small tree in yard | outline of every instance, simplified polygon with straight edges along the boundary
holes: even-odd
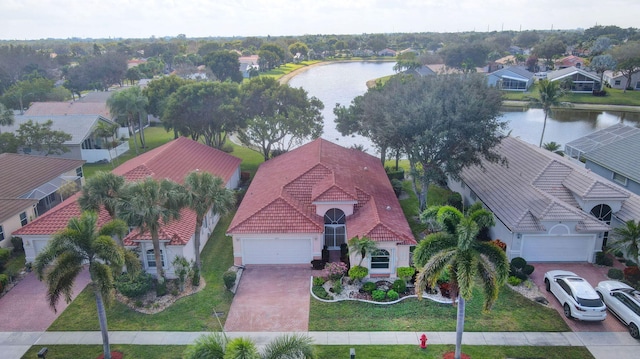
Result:
[[[360,254],[361,257],[358,266],[361,266],[364,259],[367,255],[377,250],[377,246],[376,242],[365,236],[361,237],[357,236],[349,239],[349,246],[351,250],[351,253]]]
[[[190,263],[185,257],[181,256],[176,256],[172,262],[172,264],[174,267],[174,272],[177,277],[179,284],[179,291],[183,293],[186,280],[191,271]]]

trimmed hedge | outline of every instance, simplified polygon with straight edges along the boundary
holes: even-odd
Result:
[[[142,271],[135,275],[129,274],[125,274],[121,275],[117,278],[115,282],[115,286],[118,291],[125,296],[129,298],[136,298],[141,296],[145,294],[150,291],[153,286],[153,277],[149,274]]]

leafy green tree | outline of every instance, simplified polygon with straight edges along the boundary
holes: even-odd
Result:
[[[617,62],[616,69],[622,73],[627,79],[624,92],[631,86],[631,79],[634,74],[640,71],[640,41],[629,41],[612,49],[611,54]]]
[[[82,194],[78,200],[80,207],[85,211],[93,211],[97,212],[103,207],[112,219],[117,219],[117,207],[120,194],[123,189],[125,182],[123,177],[107,171],[98,171],[91,177],[86,179],[85,184],[82,189]]]
[[[223,82],[227,80],[240,83],[243,79],[242,73],[240,71],[239,55],[234,52],[223,50],[212,52],[204,56],[204,62],[209,69],[211,70],[218,80]]]
[[[299,52],[302,56],[306,57],[309,51],[309,50],[308,46],[304,43],[299,41],[289,45],[289,51],[294,57]]]
[[[165,278],[160,246],[159,231],[162,225],[174,220],[180,220],[180,211],[184,206],[184,194],[181,186],[174,182],[167,179],[157,181],[149,177],[141,181],[126,184],[121,192],[116,209],[117,215],[124,220],[128,225],[137,227],[140,233],[150,232],[153,245],[159,288],[164,285]]]
[[[117,84],[121,85],[124,78],[125,78],[127,69],[127,56],[116,52],[106,52],[106,53],[88,58],[86,61],[80,63],[79,67],[83,75],[86,79],[86,83],[93,84],[98,90],[106,91],[113,85]]]
[[[476,240],[481,228],[487,223],[480,223],[479,219],[493,218],[491,213],[482,213],[477,210],[472,213],[465,215],[453,207],[448,206],[435,210],[430,208],[429,213],[437,213],[437,219],[448,230],[430,235],[419,243],[414,252],[414,263],[419,270],[416,280],[416,292],[420,298],[427,285],[434,287],[439,277],[445,272],[449,272],[451,285],[457,293],[457,317],[455,358],[461,358],[462,337],[464,330],[465,313],[466,301],[470,300],[475,286],[479,283],[484,294],[484,310],[490,310],[498,295],[500,287],[505,283],[509,273],[509,263],[504,251],[492,243]]]
[[[72,136],[62,131],[52,130],[53,121],[49,120],[43,123],[40,123],[30,120],[20,125],[17,131],[17,137],[21,147],[29,149],[45,156],[52,155],[59,155],[70,151],[64,142],[72,140]]]
[[[358,266],[361,266],[364,259],[367,255],[372,253],[377,250],[377,243],[366,236],[360,237],[357,236],[350,239],[348,243],[351,253],[355,253],[360,255],[360,260]]]
[[[611,48],[612,44],[611,40],[607,37],[605,36],[601,36],[596,39],[590,49],[591,53],[593,56],[602,55],[603,53]]]
[[[240,92],[238,84],[229,82],[194,82],[182,86],[168,98],[162,120],[166,128],[172,128],[180,134],[196,140],[202,137],[208,146],[220,149],[224,146],[228,134],[236,131],[244,125],[239,98]]]
[[[476,67],[484,66],[486,63],[487,57],[490,51],[488,47],[481,43],[458,43],[449,45],[442,50],[442,54],[444,58],[445,65],[449,67],[460,69],[466,72],[475,72]]]
[[[136,82],[134,81],[138,81],[143,77],[143,73],[136,67],[132,67],[127,70],[125,75],[127,80],[129,80],[130,84],[132,85]]]
[[[223,334],[219,333],[211,333],[200,337],[191,345],[185,350],[184,359],[200,359],[204,358],[211,359],[282,359],[286,358],[313,359],[317,357],[310,337],[303,335],[296,334],[292,335],[285,335],[277,337],[267,344],[260,353],[255,344],[251,339],[243,338],[237,338],[230,340]]]
[[[144,129],[142,121],[142,117],[146,117],[146,108],[148,104],[148,98],[142,94],[140,87],[135,86],[115,92],[107,99],[107,104],[113,117],[116,117],[120,120],[125,120],[129,127],[129,131],[133,134],[136,154],[138,154],[138,144],[135,133],[135,124],[137,121],[140,134],[141,147],[145,148],[144,133]]]
[[[293,88],[285,84],[281,84],[273,78],[267,77],[258,77],[251,80],[242,86],[242,104],[245,109],[246,127],[239,131],[239,138],[242,143],[253,149],[258,148],[267,161],[271,153],[274,149],[286,151],[310,138],[315,139],[321,135],[323,127],[323,118],[320,111],[325,107],[321,101],[314,97],[309,98],[306,91],[301,88]]]
[[[95,298],[102,337],[104,358],[111,358],[105,304],[109,302],[113,296],[114,280],[111,272],[120,268],[123,263],[123,253],[110,236],[115,235],[122,236],[127,233],[127,227],[125,223],[119,220],[111,221],[98,228],[98,215],[92,212],[85,212],[78,218],[72,218],[65,229],[55,234],[52,239],[36,258],[34,267],[40,280],[45,280],[47,285],[47,299],[54,312],[61,296],[63,296],[68,304],[71,300],[74,281],[84,268],[87,262],[91,280],[89,285],[93,292]]]
[[[20,142],[18,138],[16,138],[15,134],[10,132],[0,133],[0,153],[17,153],[20,146]]]
[[[54,81],[40,76],[36,72],[36,75],[26,80],[16,82],[6,90],[2,97],[2,101],[7,107],[20,110],[21,116],[24,112],[24,109],[29,107],[32,102],[52,100],[61,101],[65,99],[65,93],[56,96],[54,90]]]
[[[194,171],[189,173],[186,177],[184,183],[186,198],[186,205],[196,213],[196,222],[194,238],[195,266],[201,270],[200,247],[200,235],[204,219],[209,211],[214,216],[224,216],[232,209],[235,203],[235,197],[233,191],[225,187],[225,183],[222,179],[207,172]]]
[[[636,222],[632,220],[629,220],[622,226],[614,228],[612,235],[614,241],[608,242],[609,250],[611,252],[621,251],[626,254],[628,258],[640,264],[640,221]]]
[[[535,46],[533,50],[533,54],[540,58],[545,59],[546,64],[549,66],[553,65],[553,58],[560,55],[564,54],[566,50],[566,47],[563,41],[557,37],[550,37]]]
[[[13,111],[6,107],[1,103],[0,104],[0,126],[12,126],[14,123],[14,116]]]
[[[143,90],[143,95],[148,98],[147,112],[159,118],[162,118],[170,95],[174,93],[182,86],[190,82],[189,80],[182,79],[181,77],[174,75],[170,75],[151,81]],[[177,138],[179,133],[177,131],[174,127],[174,137]],[[163,120],[163,124],[171,123],[173,121],[169,120],[165,123]],[[167,128],[168,130],[172,128]]]
[[[542,108],[544,115],[543,127],[541,137],[539,143],[539,147],[542,147],[548,116],[552,113],[552,107],[568,107],[569,104],[560,100],[565,94],[565,90],[563,89],[558,81],[550,81],[546,79],[543,79],[538,82],[538,98],[529,98],[529,104],[534,107],[538,107]]]
[[[540,38],[537,32],[535,31],[524,31],[519,33],[515,40],[515,44],[519,46],[527,49],[532,47],[533,46],[538,42]]]
[[[264,43],[260,48],[258,53],[259,57],[259,65],[262,70],[267,71],[275,68],[281,65],[285,60],[285,51],[279,46],[275,44],[271,43]]]
[[[604,90],[604,84],[603,77],[605,71],[615,69],[617,64],[615,59],[609,54],[603,54],[605,55],[600,55],[593,57],[589,66],[594,70],[600,75],[600,91]]]
[[[422,65],[417,56],[414,52],[407,52],[397,56],[397,62],[395,66],[394,64],[393,70],[397,72],[401,72],[406,70],[419,69]]]

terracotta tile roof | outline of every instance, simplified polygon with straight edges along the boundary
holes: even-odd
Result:
[[[322,139],[317,140],[263,163],[258,170],[228,230],[229,234],[250,233],[322,233],[324,229],[324,218],[315,212],[315,202],[349,201],[356,202],[353,215],[347,218],[346,224],[349,237],[359,236],[368,236],[376,241],[393,241],[404,244],[412,244],[416,243],[386,174],[378,158],[357,150],[345,148]]]
[[[508,159],[508,167],[483,161],[483,168],[476,166],[464,169],[460,177],[506,227],[513,232],[534,232],[545,231],[542,221],[549,220],[564,220],[577,222],[576,231],[606,231],[610,228],[582,210],[577,201],[592,201],[605,198],[622,201],[622,209],[613,215],[624,221],[633,218],[640,219],[640,197],[612,184],[605,179],[566,159],[551,152],[526,143],[519,138],[506,137],[498,148],[500,154]]]
[[[197,169],[209,172],[222,178],[227,183],[239,167],[241,160],[233,156],[186,138],[182,137],[129,160],[113,170],[113,173],[123,176],[128,181],[136,181],[150,176],[157,179],[167,178],[182,183],[186,175],[190,172]],[[64,228],[71,217],[79,216],[81,212],[76,200],[79,194],[66,200],[43,215],[20,229],[21,234],[45,235],[54,233],[59,230]],[[173,221],[162,226],[159,237],[163,240],[168,240],[170,245],[185,245],[194,233],[196,217],[194,212],[188,209],[182,209],[180,221]],[[134,241],[151,240],[149,233],[141,234],[135,230],[125,238],[125,244],[134,245]],[[108,214],[103,209],[100,213],[100,218],[106,217],[105,222],[109,220]]]
[[[60,176],[65,173],[82,166],[85,162],[84,160],[78,160],[53,157],[37,156],[6,153],[0,155],[0,198],[13,199],[17,198]]]
[[[109,109],[105,102],[34,102],[24,114],[26,116],[45,116],[78,115],[100,115],[108,119],[111,119]]]

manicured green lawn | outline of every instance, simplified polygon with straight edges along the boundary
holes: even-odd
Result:
[[[350,347],[355,349],[357,358],[376,359],[412,359],[416,358],[429,359],[440,359],[444,353],[455,350],[453,345],[430,345],[424,350],[420,349],[417,345],[341,346],[316,346],[318,359],[348,358]],[[479,346],[463,345],[463,352],[476,359],[525,358],[570,359],[592,359],[593,357],[585,347],[562,347],[558,346],[550,347],[488,346]],[[146,345],[141,346],[125,345],[112,345],[110,349],[124,353],[124,359],[150,358],[159,359],[180,359],[186,347],[184,346],[168,346]],[[48,359],[64,359],[68,358],[87,359],[94,359],[102,353],[102,347],[98,345],[48,345],[49,351],[47,355]],[[22,357],[26,359],[36,358],[36,354],[42,346],[34,346]]]
[[[220,320],[223,326],[232,301],[232,294],[223,287],[222,275],[232,264],[233,259],[231,238],[224,235],[234,212],[220,220],[202,253],[203,270],[202,274],[207,286],[201,291],[188,297],[184,297],[162,312],[153,315],[141,314],[116,301],[107,310],[107,317],[109,330],[127,331],[132,330],[157,331],[220,331],[221,327],[213,313],[218,312],[226,313]],[[94,297],[87,287],[49,328],[50,331],[94,331],[99,329]]]
[[[586,104],[597,104],[620,105],[640,106],[640,91],[627,91],[625,94],[622,90],[607,88],[607,96],[601,97],[597,97],[590,94],[568,94],[561,100],[568,102]],[[514,92],[504,91],[503,93],[505,100],[526,101],[528,97],[538,97],[537,83],[527,92]]]
[[[305,61],[298,63],[287,63],[269,71],[260,73],[260,76],[264,76],[271,77],[277,79],[287,74],[296,70],[313,64],[320,63],[321,61],[314,60],[312,61]]]
[[[348,301],[333,303],[324,303],[312,298],[310,305],[309,331],[455,331],[456,319],[456,307],[450,304],[441,304],[428,300],[408,299],[395,305],[380,305]],[[474,291],[473,299],[467,302],[465,321],[465,331],[471,332],[492,331],[505,331],[510,332],[529,331],[556,332],[570,330],[556,310],[542,306],[524,297],[505,286],[500,292],[499,298],[490,312],[486,313],[482,311],[483,296],[479,290]]]
[[[140,154],[146,152],[162,145],[174,139],[173,132],[168,132],[160,125],[153,127],[147,127],[144,132],[145,133],[146,149],[138,149]],[[112,161],[113,165],[111,163],[101,164],[86,164],[83,166],[83,170],[85,178],[91,177],[96,171],[110,171],[119,165],[136,156],[133,138],[129,138],[129,142],[130,150]]]

